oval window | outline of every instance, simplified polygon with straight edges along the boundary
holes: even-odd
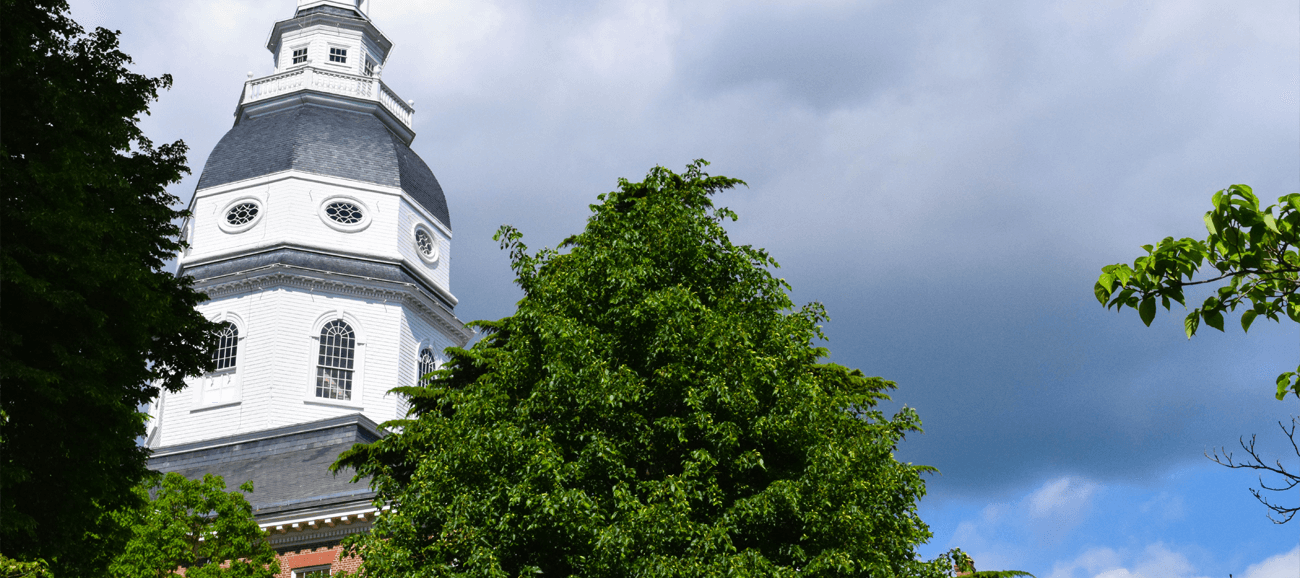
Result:
[[[423,260],[430,263],[436,262],[439,257],[439,245],[437,240],[428,231],[421,227],[416,229],[415,236],[415,244],[418,252]]]
[[[226,220],[229,225],[237,227],[250,223],[255,220],[259,212],[258,206],[252,202],[242,202],[230,208],[226,214]]]
[[[319,206],[319,216],[324,223],[333,229],[344,232],[356,232],[367,228],[371,220],[369,208],[366,204],[359,200],[348,196],[335,196],[325,199]]]
[[[262,205],[259,199],[248,197],[235,199],[227,205],[218,224],[221,229],[228,233],[239,233],[249,229],[256,224],[262,214]]]
[[[325,210],[326,214],[331,220],[344,225],[354,225],[359,223],[363,220],[364,216],[362,209],[358,205],[345,201],[336,201],[326,205]]]

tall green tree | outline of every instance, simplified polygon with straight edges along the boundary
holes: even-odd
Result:
[[[599,197],[584,231],[566,240],[560,249],[530,253],[513,227],[497,233],[525,294],[512,317],[476,324],[488,335],[468,350],[451,348],[449,364],[426,386],[396,389],[414,400],[409,419],[391,423],[401,431],[344,454],[337,465],[371,477],[379,502],[390,507],[369,534],[352,539],[350,550],[364,556],[364,576],[568,576],[599,577],[788,576],[940,576],[945,568],[917,560],[916,547],[932,535],[915,510],[929,467],[901,463],[892,455],[898,442],[922,425],[915,411],[906,407],[889,419],[876,406],[896,384],[821,360],[828,351],[816,346],[826,314],[819,303],[794,309],[786,282],[771,274],[777,263],[762,249],[731,243],[722,224],[737,215],[712,203],[715,194],[743,183],[736,179],[707,175],[700,160],[680,175],[657,167],[641,182],[620,181],[618,190]]]
[[[1246,332],[1258,318],[1279,322],[1284,317],[1300,323],[1300,193],[1279,197],[1276,205],[1261,208],[1260,201],[1248,185],[1233,185],[1212,195],[1213,209],[1205,214],[1204,221],[1209,234],[1205,239],[1167,237],[1155,245],[1142,246],[1147,254],[1136,259],[1132,265],[1122,263],[1105,266],[1094,288],[1097,299],[1108,308],[1137,310],[1143,323],[1150,326],[1160,305],[1169,310],[1174,302],[1186,307],[1185,289],[1201,285],[1217,285],[1215,292],[1187,314],[1183,323],[1189,340],[1203,324],[1224,331],[1226,313],[1241,309],[1240,325]],[[1283,400],[1289,392],[1300,398],[1299,367],[1296,372],[1281,373],[1276,380],[1276,399]]]
[[[235,491],[228,491],[221,476],[207,475],[201,480],[190,480],[176,473],[169,473],[135,489],[145,505],[137,509],[118,512],[115,516],[123,526],[130,528],[131,538],[111,564],[108,575],[113,578],[168,578],[182,576],[179,569],[184,568],[184,578],[274,578],[280,570],[276,554],[253,517],[252,507],[242,493],[253,493],[253,482],[246,482]]]
[[[183,142],[155,146],[142,134],[138,121],[171,78],[149,78],[129,71],[130,58],[118,49],[118,34],[102,29],[87,33],[70,18],[64,0],[2,0],[4,22],[0,29],[0,108],[5,116],[0,128],[0,289],[4,306],[0,345],[0,553],[20,561],[46,560],[56,576],[100,576],[124,533],[107,512],[139,505],[132,488],[146,476],[146,451],[134,441],[145,432],[145,417],[137,409],[164,389],[179,390],[184,376],[201,372],[211,363],[204,351],[211,325],[194,310],[203,298],[188,282],[163,271],[164,261],[181,249],[174,198],[165,189],[187,172]]]

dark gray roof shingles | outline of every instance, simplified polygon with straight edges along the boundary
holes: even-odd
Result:
[[[445,225],[451,226],[445,196],[434,174],[418,155],[392,133],[372,114],[351,112],[310,104],[303,105],[244,120],[233,127],[219,142],[206,162],[198,187],[203,189],[294,169],[306,172],[401,188]]]
[[[238,436],[157,449],[150,461],[150,468],[164,472],[175,472],[191,479],[200,479],[206,474],[221,475],[229,491],[250,480],[254,482],[254,492],[247,496],[256,513],[294,509],[302,505],[367,500],[373,496],[367,481],[351,482],[353,471],[347,470],[334,474],[328,470],[340,454],[355,444],[375,441],[380,436],[372,422],[359,414]]]

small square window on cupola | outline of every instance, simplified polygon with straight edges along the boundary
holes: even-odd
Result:
[[[302,47],[292,49],[292,64],[295,65],[306,63],[308,58],[308,51],[307,47]]]
[[[333,63],[346,64],[348,52],[346,48],[330,47],[329,50],[329,61]]]

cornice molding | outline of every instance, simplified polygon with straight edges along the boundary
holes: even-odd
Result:
[[[415,284],[360,277],[281,264],[274,264],[264,267],[217,278],[197,280],[194,287],[214,300],[279,287],[287,287],[313,292],[330,293],[345,297],[393,302],[415,309],[432,319],[463,347],[475,333],[465,326],[453,313]]]

